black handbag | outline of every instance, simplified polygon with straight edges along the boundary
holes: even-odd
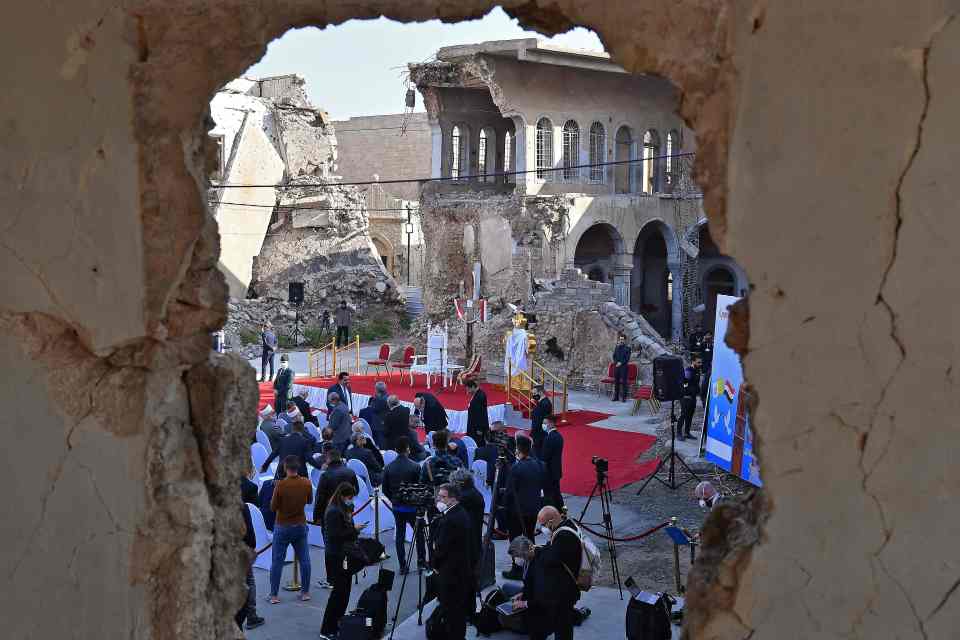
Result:
[[[385,548],[383,544],[373,538],[359,538],[357,542],[359,546],[364,553],[367,559],[367,566],[379,563],[384,552]]]
[[[345,570],[350,576],[360,572],[369,564],[367,556],[362,547],[360,546],[359,541],[354,540],[344,544],[345,564]]]

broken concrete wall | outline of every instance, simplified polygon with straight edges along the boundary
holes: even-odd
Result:
[[[553,32],[579,24],[596,29],[619,63],[632,71],[662,74],[678,87],[680,113],[698,136],[698,171],[713,235],[753,278],[747,341],[737,342],[759,399],[754,421],[767,501],[748,504],[742,521],[757,531],[739,537],[721,514],[712,520],[688,605],[688,638],[945,638],[960,625],[954,498],[960,489],[954,456],[958,407],[956,312],[957,163],[953,161],[960,100],[954,79],[960,58],[956,7],[939,2],[850,4],[710,2],[681,0],[623,3],[505,0],[503,7],[526,25]],[[226,638],[240,600],[243,571],[238,498],[225,509],[223,482],[234,482],[247,458],[225,434],[246,428],[254,406],[253,372],[232,360],[207,360],[210,330],[225,321],[226,288],[216,266],[218,239],[202,199],[205,106],[217,88],[261,57],[268,42],[292,25],[331,24],[380,14],[410,20],[475,18],[492,7],[488,2],[263,3],[138,1],[124,6],[77,0],[52,11],[40,4],[19,4],[7,13],[0,53],[20,63],[3,67],[0,195],[5,203],[1,351],[9,373],[2,388],[4,432],[24,446],[4,448],[7,479],[36,478],[7,494],[10,513],[0,532],[0,565],[7,579],[0,591],[0,614],[11,637]],[[217,403],[229,390],[237,402]]]

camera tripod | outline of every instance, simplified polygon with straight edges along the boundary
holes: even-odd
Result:
[[[400,591],[397,598],[393,622],[389,638],[393,640],[396,628],[406,582],[412,566],[413,557],[417,547],[418,536],[422,535],[426,543],[428,539],[429,524],[427,520],[425,507],[418,507],[416,517],[413,538],[405,558],[405,565],[408,570],[403,574]],[[422,616],[424,606],[423,597],[423,571],[418,568],[417,572],[418,592],[418,625],[423,625]],[[402,532],[399,526],[395,529],[395,535],[405,535],[406,527],[404,526]],[[429,545],[425,543],[425,562],[429,557]]]
[[[621,600],[623,600],[622,585],[617,556],[611,508],[611,492],[608,481],[608,471],[596,468],[597,477],[596,482],[581,512],[578,522],[582,522],[593,498],[599,496],[601,506],[603,527],[611,562],[611,572],[618,585]]]
[[[652,479],[656,479],[669,489],[674,490],[695,479],[699,482],[701,479],[687,464],[675,450],[676,444],[676,436],[677,418],[675,414],[675,399],[671,404],[671,446],[670,451],[662,456],[654,472],[646,479],[637,492],[639,496]],[[675,466],[676,460],[680,463],[690,476],[682,482],[677,482],[677,475]],[[666,481],[658,475],[669,462]]]

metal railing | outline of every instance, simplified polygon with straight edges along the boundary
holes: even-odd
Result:
[[[562,378],[552,372],[541,363],[533,360],[531,366],[532,375],[522,370],[512,372],[512,362],[508,359],[508,373],[505,386],[508,404],[512,404],[516,400],[523,410],[531,411],[536,404],[532,397],[533,386],[542,385],[554,404],[554,414],[559,415],[565,414],[568,410],[568,384],[566,378]],[[528,383],[528,389],[513,388],[513,376],[519,376],[521,380]],[[560,390],[557,394],[558,385]]]
[[[335,338],[317,349],[308,352],[308,364],[311,377],[332,377],[341,371],[351,372],[350,361],[353,360],[352,374],[360,375],[360,338],[358,333],[352,341],[341,347],[337,347]],[[354,358],[342,357],[345,352],[353,352]]]

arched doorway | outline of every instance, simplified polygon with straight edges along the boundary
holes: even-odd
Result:
[[[600,282],[614,282],[616,255],[621,252],[622,239],[616,229],[609,224],[599,223],[588,228],[580,238],[576,246],[574,257],[574,265],[586,273],[589,279]]]
[[[702,285],[705,309],[704,327],[712,333],[715,326],[717,295],[735,295],[735,289],[736,279],[734,274],[728,267],[720,265],[713,268],[705,274]]]
[[[381,261],[388,273],[392,275],[396,275],[394,272],[394,257],[392,248],[385,240],[377,236],[373,236],[371,239]]]
[[[673,285],[668,263],[668,252],[667,241],[660,224],[648,224],[639,233],[634,246],[634,265],[632,277],[631,307],[633,311],[642,315],[661,336],[668,340],[672,337],[673,293]]]

